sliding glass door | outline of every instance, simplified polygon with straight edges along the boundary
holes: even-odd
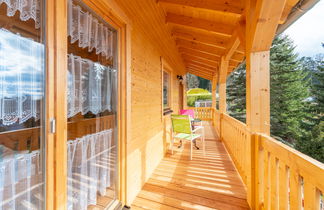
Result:
[[[17,0],[0,0],[0,209],[9,209],[13,210],[30,209],[44,209],[44,173],[44,131],[43,133],[45,90],[45,57],[44,42],[43,11],[44,1],[27,0],[23,1]]]
[[[68,0],[68,54],[67,79],[68,83],[67,88],[67,115],[68,123],[67,150],[68,161],[67,165],[68,175],[67,185],[68,201],[67,205],[68,209],[74,209],[79,210],[96,207],[103,208],[108,206],[112,201],[116,199],[117,184],[117,31],[80,0]]]

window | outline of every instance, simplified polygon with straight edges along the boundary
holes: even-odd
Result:
[[[0,209],[44,209],[44,202],[45,198],[44,187],[45,176],[44,169],[45,158],[43,149],[45,141],[44,136],[44,124],[45,80],[45,48],[44,44],[45,40],[44,33],[43,17],[45,0],[14,0],[6,1],[0,0],[0,115]]]
[[[173,112],[171,111],[170,94],[170,73],[166,71],[163,71],[163,108],[164,114],[167,114]]]
[[[117,61],[118,32],[107,22],[98,15],[81,0],[68,0],[68,53],[67,57],[68,61],[67,75],[68,79],[67,116],[68,120],[67,147],[68,160],[67,167],[68,171],[67,188],[68,200],[67,209],[74,209],[85,210],[91,205],[97,208],[101,201],[100,200],[104,199],[107,205],[117,199],[118,175],[117,165],[118,143],[117,121],[118,111],[118,59]]]

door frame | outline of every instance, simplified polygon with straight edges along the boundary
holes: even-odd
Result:
[[[46,32],[46,70],[47,74],[46,87],[46,97],[47,97],[45,118],[46,158],[46,210],[59,209],[66,209],[67,197],[67,149],[66,145],[67,137],[67,96],[66,91],[63,87],[67,87],[67,4],[67,0],[46,0],[46,16],[45,20]],[[127,162],[127,139],[130,139],[131,113],[131,74],[130,69],[131,59],[130,52],[131,46],[130,42],[131,38],[131,23],[125,14],[118,6],[114,0],[83,0],[84,3],[115,28],[118,32],[118,112],[117,116],[118,124],[118,181],[117,192],[118,200],[125,204],[127,203],[127,176],[126,172]],[[51,133],[51,122],[54,118],[56,122],[56,133]]]

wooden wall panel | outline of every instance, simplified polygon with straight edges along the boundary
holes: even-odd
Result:
[[[131,45],[132,63],[132,93],[131,102],[132,106],[131,115],[132,122],[131,128],[132,138],[128,140],[127,145],[127,184],[128,188],[127,203],[130,204],[158,164],[163,157],[170,139],[170,121],[169,116],[164,116],[161,121],[162,111],[162,93],[161,62],[160,57],[162,52],[155,48],[155,43],[149,42],[146,35],[138,28],[133,26]],[[172,70],[171,75],[171,106],[174,111],[178,112],[179,83],[176,78],[176,74],[182,74]]]
[[[184,75],[185,69],[182,60],[177,50],[175,43],[167,26],[164,21],[164,13],[155,1],[147,0],[136,0],[130,1],[124,0],[120,0],[115,2],[132,21],[131,44],[131,138],[127,138],[127,193],[126,204],[130,205],[142,187],[165,154],[170,138],[170,115],[162,117],[162,86],[161,59],[168,64],[171,71],[171,85],[172,89],[171,96],[171,107],[174,112],[178,114],[179,90],[179,83],[175,75]]]

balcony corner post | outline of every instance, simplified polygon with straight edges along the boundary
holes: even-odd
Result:
[[[221,63],[220,67],[219,76],[218,81],[219,79],[219,109],[221,113],[225,113],[227,112],[226,109],[227,109],[226,104],[226,86],[227,72],[229,64],[229,61],[225,59],[224,55],[221,59]]]
[[[269,135],[270,133],[270,50],[255,52],[251,52],[247,53],[246,80],[246,123],[248,128],[251,132],[255,132],[262,133]]]

